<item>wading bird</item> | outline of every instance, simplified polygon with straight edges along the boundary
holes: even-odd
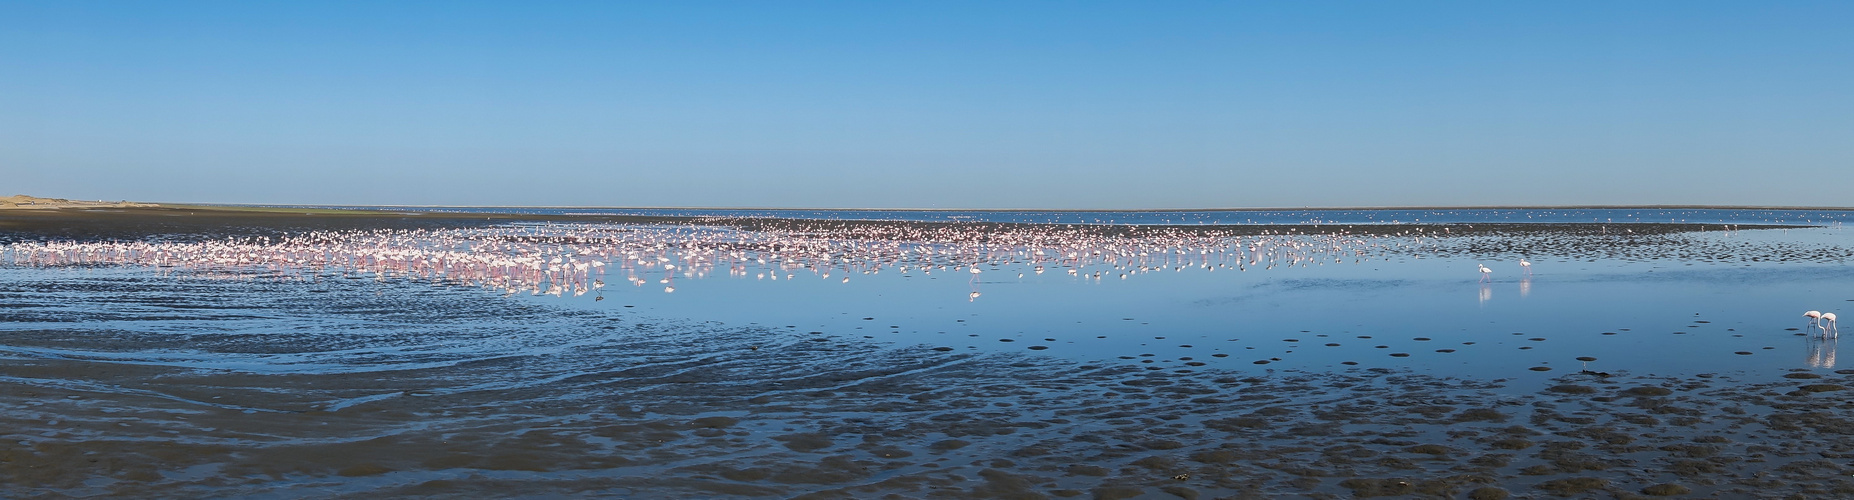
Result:
[[[852,273],[876,274],[884,268],[898,268],[905,273],[966,270],[976,294],[986,267],[1031,263],[1038,275],[1058,265],[1071,275],[1098,281],[1111,272],[1129,280],[1160,271],[1268,268],[1358,260],[1410,245],[1346,232],[1326,234],[1242,234],[1219,230],[1150,229],[1127,234],[1103,234],[1095,229],[1037,225],[1009,228],[902,225],[847,228],[804,223],[793,228],[750,231],[693,224],[656,226],[577,224],[440,229],[315,231],[286,237],[200,241],[37,241],[0,244],[0,266],[54,267],[96,265],[144,266],[168,271],[259,273],[285,280],[316,280],[335,276],[409,280],[480,287],[501,293],[580,297],[602,291],[606,274],[620,275],[637,289],[654,282],[673,293],[676,279],[701,279],[714,270],[726,269],[730,277],[768,276],[773,282],[795,280],[801,272],[841,280]]]
[[[1477,264],[1482,275],[1480,282],[1491,282],[1491,269],[1490,269],[1483,265]]]

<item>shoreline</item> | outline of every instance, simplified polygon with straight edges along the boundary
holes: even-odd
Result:
[[[0,211],[27,210],[50,210],[75,208],[79,209],[88,208],[120,208],[151,207],[156,205],[148,203],[124,201],[111,202],[101,200],[97,201],[75,200],[55,198],[44,198],[25,195],[16,195],[7,197],[0,197]]]
[[[878,211],[911,212],[1095,213],[1235,212],[1326,211],[1485,210],[1605,210],[1650,209],[1843,211],[1854,211],[1854,206],[1840,207],[1766,205],[1704,205],[1700,204],[1628,205],[1472,205],[1454,206],[1432,205],[1398,206],[1312,207],[1137,208],[1119,209],[1005,208],[918,208],[820,207],[736,207],[702,206],[667,207],[641,206],[551,205],[318,205],[294,204],[223,204],[201,203],[179,204],[161,203],[162,206],[252,207],[267,208],[337,207],[353,210],[372,210],[388,208],[424,209],[562,209],[611,210],[754,210],[777,211]]]
[[[1820,225],[1784,224],[1747,225],[1650,222],[1581,223],[1540,222],[1536,223],[1489,223],[1173,224],[1159,225],[851,220],[819,219],[741,218],[702,216],[568,215],[502,213],[403,212],[372,210],[208,206],[204,205],[161,205],[153,206],[51,208],[0,210],[0,241],[28,239],[65,239],[82,240],[137,239],[160,235],[257,236],[321,230],[426,229],[484,226],[515,222],[681,224],[733,227],[748,230],[785,230],[902,227],[925,228],[952,226],[1002,231],[1042,227],[1058,227],[1105,235],[1127,235],[1158,232],[1209,233],[1237,236],[1272,234],[1330,234],[1455,236],[1546,233],[1605,234],[1613,226],[1637,235],[1734,230],[1812,228]]]

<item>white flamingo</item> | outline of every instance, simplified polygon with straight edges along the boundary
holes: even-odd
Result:
[[[1527,260],[1521,257],[1519,264],[1522,268],[1523,274],[1529,276],[1532,274],[1531,268],[1532,264]]]
[[[1803,313],[1804,317],[1810,319],[1806,329],[1812,332],[1817,329],[1821,328],[1820,319],[1823,315],[1820,311],[1810,310]]]
[[[1477,264],[1478,268],[1482,275],[1480,282],[1491,282],[1491,276],[1492,270],[1483,265]]]

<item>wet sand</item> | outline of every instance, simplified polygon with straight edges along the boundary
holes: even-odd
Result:
[[[419,497],[596,495],[631,497],[866,498],[1629,498],[1675,495],[1745,498],[1821,498],[1854,495],[1854,370],[1664,377],[1568,372],[1542,387],[1503,379],[1465,380],[1374,367],[1336,371],[1252,370],[1082,362],[1050,357],[884,348],[849,338],[488,300],[472,289],[327,276],[314,282],[277,281],[258,273],[247,276],[94,277],[0,283],[0,318],[9,324],[0,361],[0,497],[130,496],[143,497]],[[219,237],[275,231],[479,224],[480,215],[214,213],[187,217],[169,209],[0,216],[12,238]],[[1527,249],[1609,258],[1636,258],[1603,227],[1507,228],[1449,229],[1425,251],[1501,254]],[[1757,258],[1845,259],[1832,248],[1774,245],[1755,251]],[[1642,239],[1702,229],[1669,225],[1629,225]],[[71,293],[95,299],[95,308],[57,303]],[[507,348],[453,352],[452,343],[503,345]]]
[[[1846,398],[1854,369],[1825,374],[1797,371],[1781,382],[1747,382],[1710,374],[1684,379],[1566,374],[1544,390],[1514,390],[1500,380],[1458,380],[1377,369],[1239,372],[1078,363],[1050,358],[881,349],[827,336],[765,345],[766,333],[743,330],[720,336],[698,324],[634,323],[633,318],[510,304],[460,313],[442,296],[382,298],[363,283],[334,283],[316,297],[200,314],[207,324],[255,314],[305,320],[332,317],[432,325],[431,334],[487,322],[525,326],[472,334],[486,338],[575,331],[582,348],[539,355],[450,360],[396,369],[259,373],[108,359],[101,354],[160,352],[181,347],[170,337],[100,329],[54,329],[8,332],[13,348],[81,348],[94,356],[5,360],[0,371],[0,492],[8,496],[380,496],[584,495],[851,498],[1233,498],[1418,496],[1459,498],[1641,496],[1665,492],[1756,498],[1818,498],[1853,494],[1854,412]],[[250,354],[347,347],[257,343],[191,338],[189,346]],[[169,305],[214,310],[208,283],[173,286],[161,295],[191,298]],[[452,311],[445,318],[406,313],[381,319],[384,301],[403,308]]]

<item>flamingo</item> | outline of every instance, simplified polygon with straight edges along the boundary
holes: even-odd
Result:
[[[1836,322],[1836,315],[1833,313],[1823,313],[1820,318],[1821,322],[1820,328],[1823,330],[1823,335],[1827,337],[1834,337],[1838,338],[1838,330]]]
[[[1812,331],[1816,329],[1821,328],[1820,319],[1823,315],[1820,311],[1810,310],[1803,313],[1803,316],[1809,319],[1809,322],[1807,328]]]
[[[1482,275],[1481,282],[1491,282],[1491,269],[1490,269],[1483,265],[1477,264],[1478,268]]]
[[[1519,264],[1522,268],[1523,274],[1528,275],[1528,276],[1532,274],[1531,269],[1531,263],[1527,260],[1521,257]]]
[[[1240,238],[1213,234],[1202,236],[1163,233],[1134,237],[1102,237],[1054,227],[990,232],[969,229],[924,231],[906,227],[885,229],[875,237],[822,228],[818,233],[778,231],[721,235],[688,228],[549,227],[543,228],[489,228],[462,230],[368,231],[319,231],[291,237],[203,243],[141,242],[47,242],[0,245],[0,262],[36,266],[58,266],[89,263],[208,269],[250,266],[311,272],[327,271],[387,279],[425,279],[481,286],[503,292],[582,296],[603,290],[603,275],[622,269],[625,281],[640,288],[653,281],[671,292],[677,273],[698,280],[724,262],[734,277],[771,275],[774,280],[795,278],[794,270],[805,269],[842,281],[846,277],[830,270],[840,262],[844,273],[878,274],[885,266],[925,272],[968,270],[976,293],[984,266],[1029,262],[1040,275],[1054,262],[1072,276],[1102,280],[1108,271],[1081,273],[1080,269],[1109,265],[1125,280],[1171,268],[1227,269],[1233,260],[1237,269],[1323,264],[1326,257],[1359,256],[1385,245],[1352,236],[1305,236],[1277,234]],[[1000,252],[1000,245],[969,243],[980,235],[1016,249]],[[868,241],[846,245],[836,241],[844,236]],[[572,243],[541,242],[557,236]],[[764,267],[756,274],[747,271],[753,264]],[[660,273],[658,281],[646,279],[651,272]],[[1485,283],[1491,271],[1482,266]]]

